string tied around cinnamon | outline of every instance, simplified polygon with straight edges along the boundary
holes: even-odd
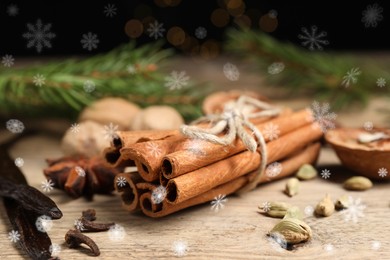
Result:
[[[237,137],[240,139],[248,150],[254,152],[255,152],[258,148],[261,156],[261,161],[259,169],[255,177],[250,183],[240,190],[241,192],[251,190],[255,188],[265,170],[268,157],[265,140],[262,134],[248,119],[259,118],[276,116],[280,113],[280,109],[273,106],[267,103],[251,97],[242,95],[234,102],[225,104],[222,114],[211,114],[200,118],[191,124],[196,124],[204,122],[209,122],[214,125],[210,128],[202,128],[195,125],[184,125],[180,127],[181,133],[189,138],[205,140],[214,143],[224,145],[229,145],[233,143]],[[251,133],[250,135],[246,129],[250,129]],[[248,106],[253,108],[248,111]],[[225,135],[221,136],[222,133],[226,133]],[[259,112],[253,112],[253,110],[257,111]]]

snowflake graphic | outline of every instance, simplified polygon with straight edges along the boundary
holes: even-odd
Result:
[[[203,145],[200,141],[196,139],[192,139],[192,140],[188,142],[186,146],[186,150],[192,152],[194,155],[199,156],[206,156],[206,152],[202,150],[204,149]]]
[[[350,196],[349,195],[349,199],[348,208],[345,209],[341,211],[341,214],[344,215],[344,219],[347,223],[348,222],[351,220],[355,223],[357,223],[359,218],[362,217],[364,217],[364,213],[363,212],[366,207],[365,205],[361,203],[361,199],[359,198],[355,200]]]
[[[127,70],[129,74],[135,74],[137,70],[135,66],[133,65],[129,65],[127,68]]]
[[[40,87],[44,85],[45,85],[45,80],[46,80],[45,76],[44,76],[41,74],[37,74],[33,76],[33,81],[34,85]]]
[[[86,174],[85,170],[81,167],[80,166],[76,166],[75,169],[76,173],[77,171],[78,176],[83,177],[87,176],[86,175]]]
[[[6,55],[2,57],[2,63],[4,67],[10,67],[14,65],[14,59],[12,55],[10,55],[6,54]]]
[[[49,252],[51,253],[51,256],[56,256],[58,257],[61,251],[61,246],[58,244],[54,243],[52,244],[51,244],[49,248]]]
[[[122,241],[125,238],[126,234],[124,227],[118,224],[114,224],[116,225],[111,226],[108,231],[108,236],[111,241],[116,242]]]
[[[273,248],[277,251],[282,251],[283,249],[287,249],[288,244],[284,236],[281,234],[277,232],[272,232],[267,239],[270,243]]]
[[[151,155],[155,157],[155,158],[159,158],[161,156],[162,152],[161,148],[155,143],[149,142],[148,142],[146,146]]]
[[[78,219],[74,221],[74,226],[77,230],[82,231],[84,231],[85,227],[84,229],[84,225],[83,222],[79,219]]]
[[[381,242],[379,241],[372,241],[371,246],[372,249],[375,250],[379,250],[381,246]]]
[[[347,72],[345,76],[343,76],[343,80],[341,84],[345,86],[345,87],[349,87],[351,84],[355,84],[357,82],[357,78],[361,73],[361,72],[358,67],[354,68],[353,68]]]
[[[17,167],[22,167],[24,165],[24,161],[21,157],[17,157],[14,162]]]
[[[311,111],[311,115],[310,120],[312,123],[316,123],[318,124],[313,124],[313,126],[320,127],[323,133],[326,133],[328,129],[334,129],[335,125],[334,120],[335,120],[337,116],[334,112],[330,112],[330,107],[329,103],[323,103],[321,106],[318,101],[314,101],[310,109]]]
[[[376,82],[377,86],[381,88],[386,86],[386,80],[384,78],[380,77],[381,78],[378,78]]]
[[[15,134],[18,133],[22,133],[24,131],[25,127],[23,123],[19,120],[15,119],[11,119],[6,122],[6,127],[10,132]]]
[[[268,14],[269,17],[274,19],[277,18],[278,14],[279,13],[275,10],[273,9],[269,11]]]
[[[265,202],[263,202],[261,208],[262,208],[264,212],[266,212],[270,211],[271,205],[271,203],[267,201]]]
[[[53,190],[54,183],[49,179],[41,182],[41,187],[44,192],[49,192]]]
[[[28,48],[35,47],[37,52],[39,53],[42,51],[43,47],[51,48],[52,46],[50,40],[56,37],[54,33],[50,32],[51,27],[50,23],[44,25],[41,20],[42,19],[38,19],[35,25],[28,23],[27,24],[28,32],[24,33],[22,36],[28,40],[27,47]]]
[[[386,168],[383,167],[379,169],[378,172],[379,176],[383,178],[387,176],[388,172]]]
[[[312,51],[316,49],[319,50],[323,50],[322,44],[323,45],[328,45],[329,41],[323,38],[327,36],[327,34],[325,31],[321,31],[321,32],[317,34],[317,30],[318,30],[317,26],[311,26],[311,31],[309,32],[307,28],[303,27],[301,29],[304,35],[300,34],[298,36],[299,39],[304,40],[301,44],[304,46],[308,46],[308,49]]]
[[[240,78],[239,77],[240,74],[238,69],[237,66],[231,63],[225,63],[223,67],[223,72],[226,78],[232,81],[236,81]]]
[[[201,39],[202,39],[206,38],[207,34],[207,30],[203,27],[198,27],[197,29],[196,27],[195,34],[196,38]]]
[[[53,226],[53,222],[50,216],[44,215],[42,215],[38,217],[35,223],[37,230],[44,233],[51,230],[52,226]]]
[[[224,204],[229,200],[226,197],[226,195],[219,194],[218,196],[214,197],[214,200],[210,202],[211,206],[211,210],[215,210],[213,211],[217,212],[222,209],[223,209],[225,205]]]
[[[161,185],[159,186],[153,190],[151,197],[151,200],[153,204],[160,204],[166,198],[167,192],[166,188]]]
[[[188,84],[189,76],[187,76],[185,71],[179,71],[181,72],[173,71],[172,71],[170,75],[171,76],[166,77],[165,80],[166,81],[165,86],[169,88],[169,90],[171,90],[180,89]]]
[[[265,172],[268,177],[271,178],[278,176],[281,172],[283,168],[281,164],[279,162],[275,162],[270,164],[266,167],[266,168]]]
[[[188,245],[186,241],[178,240],[180,241],[174,241],[172,245],[172,249],[174,253],[175,256],[181,257],[186,255],[188,251],[189,250]]]
[[[267,70],[269,74],[273,75],[278,74],[284,70],[285,66],[283,62],[276,62],[272,63],[272,64],[268,66]]]
[[[91,93],[95,90],[96,86],[94,82],[91,80],[86,80],[83,85],[83,88],[86,93]]]
[[[8,233],[8,238],[11,242],[15,243],[19,241],[20,239],[20,235],[18,231],[16,230],[12,230],[12,231]]]
[[[70,129],[71,133],[75,134],[80,132],[80,124],[76,123],[75,123],[71,125]]]
[[[366,9],[362,12],[362,18],[361,20],[364,24],[366,28],[371,27],[376,27],[377,25],[383,18],[382,11],[383,13],[383,8],[378,5],[376,3],[372,5],[368,5]]]
[[[17,5],[13,4],[9,5],[7,8],[7,12],[9,16],[15,16],[19,14],[19,9]]]
[[[373,123],[371,121],[367,121],[363,124],[363,128],[367,131],[369,131],[373,130]]]
[[[313,216],[314,211],[314,207],[310,205],[308,207],[307,205],[304,209],[304,212],[306,216]]]
[[[265,138],[271,141],[274,140],[275,140],[279,137],[280,131],[278,125],[271,123],[267,123],[269,124],[265,125],[264,130],[262,131]]]
[[[328,252],[329,253],[333,252],[334,250],[334,246],[331,244],[325,244],[324,246],[324,250]]]
[[[118,129],[118,125],[113,125],[115,124],[111,123],[108,125],[104,125],[104,132],[103,130],[104,138],[107,139],[113,139],[117,137],[118,135],[117,133]]]
[[[163,37],[163,33],[165,32],[165,28],[163,28],[163,23],[159,23],[158,21],[154,21],[154,23],[150,23],[148,28],[147,31],[149,33],[149,37],[154,37],[155,40],[161,37]]]
[[[111,18],[117,14],[117,9],[115,5],[113,4],[107,4],[104,8],[103,12],[107,17],[111,17]]]
[[[127,182],[125,177],[121,176],[117,178],[116,182],[118,187],[122,187],[126,186],[126,184]]]
[[[81,41],[80,41],[82,45],[82,48],[89,50],[87,51],[92,51],[92,50],[97,48],[97,44],[99,43],[99,39],[97,38],[97,34],[93,34],[92,32],[88,32],[87,34],[83,34],[82,37]]]
[[[321,177],[325,179],[326,179],[330,178],[331,172],[327,169],[325,169],[321,171]]]

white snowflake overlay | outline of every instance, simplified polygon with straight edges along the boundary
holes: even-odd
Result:
[[[240,74],[238,69],[237,66],[231,63],[225,63],[223,67],[223,72],[226,78],[232,81],[237,81],[239,78]]]
[[[363,127],[366,131],[370,131],[373,130],[373,126],[374,127],[372,122],[370,121],[366,121],[365,123],[364,121]]]
[[[122,187],[126,186],[126,184],[127,182],[125,177],[121,176],[117,178],[116,182],[118,187]]]
[[[267,201],[265,202],[263,202],[261,208],[262,208],[264,212],[266,212],[270,211],[271,205],[271,203]]]
[[[160,185],[152,191],[151,200],[153,204],[160,204],[166,198],[167,192],[166,188],[164,186]]]
[[[277,176],[282,172],[283,168],[281,164],[282,163],[276,162],[269,164],[266,168],[265,172],[267,176],[267,177],[272,178]]]
[[[118,224],[114,224],[116,225],[111,226],[108,231],[108,236],[111,241],[116,242],[122,241],[125,238],[126,234],[124,227]]]
[[[325,31],[321,31],[321,32],[317,34],[317,30],[318,30],[317,26],[311,26],[311,31],[309,32],[307,28],[304,27],[300,29],[303,33],[303,35],[299,33],[298,38],[302,40],[303,40],[302,45],[306,47],[308,45],[308,49],[312,51],[317,49],[318,50],[323,50],[322,44],[323,45],[328,45],[329,41],[323,38],[327,36],[327,34]]]
[[[355,84],[357,82],[357,78],[361,73],[361,72],[358,67],[354,68],[353,68],[347,72],[345,76],[343,76],[343,80],[341,84],[345,86],[345,87],[349,87],[351,84]]]
[[[156,158],[157,158],[161,157],[162,153],[162,152],[161,148],[155,143],[149,142],[146,145],[146,147],[151,155],[155,157]]]
[[[12,55],[10,55],[6,54],[6,55],[2,57],[2,63],[4,67],[10,67],[14,65],[14,59]]]
[[[378,175],[383,178],[387,176],[388,172],[389,171],[385,168],[383,167],[378,170]]]
[[[99,39],[97,38],[97,34],[93,34],[92,32],[88,32],[87,34],[83,34],[82,37],[81,41],[80,41],[82,45],[82,48],[86,49],[89,51],[93,51],[91,50],[96,49],[99,42]]]
[[[378,78],[376,82],[377,86],[381,88],[386,86],[386,80],[384,78],[380,77],[381,78]]]
[[[6,127],[10,132],[15,134],[18,133],[22,133],[24,131],[25,127],[23,123],[19,120],[15,119],[11,119],[6,122]]]
[[[85,229],[83,224],[81,220],[79,219],[78,219],[74,221],[74,226],[77,230],[82,231]]]
[[[210,202],[211,206],[211,210],[215,210],[213,211],[217,212],[222,209],[223,209],[225,205],[224,204],[229,200],[226,197],[226,195],[219,194],[218,196],[214,197],[214,200]]]
[[[85,171],[82,167],[78,166],[76,166],[75,169],[76,173],[77,171],[78,176],[83,177],[87,176],[86,175]]]
[[[115,124],[111,123],[108,125],[104,125],[104,132],[103,130],[104,137],[105,139],[109,139],[110,140],[117,137],[118,135],[117,133],[118,129],[118,125],[113,125]]]
[[[376,3],[372,5],[368,5],[366,9],[362,12],[362,18],[361,20],[364,24],[366,28],[369,27],[375,27],[379,24],[377,23],[383,20],[383,14],[382,16],[383,8],[376,4]]]
[[[331,172],[327,169],[323,169],[321,172],[321,176],[323,179],[327,179],[330,178],[331,174]]]
[[[372,241],[371,245],[371,249],[374,250],[379,250],[381,247],[381,242],[379,241]]]
[[[267,239],[270,243],[273,249],[274,249],[277,251],[281,251],[287,248],[288,244],[285,238],[282,234],[278,233],[272,233]]]
[[[313,126],[317,126],[321,128],[322,132],[325,133],[330,129],[334,129],[335,125],[334,120],[335,120],[337,116],[334,112],[330,112],[330,107],[329,103],[323,103],[323,105],[320,105],[318,101],[314,101],[311,106],[310,111],[311,109],[311,116],[310,120],[313,124]],[[318,123],[316,124],[313,123]]]
[[[17,5],[13,4],[12,4],[8,6],[7,9],[7,14],[10,16],[15,16],[19,14],[19,9]]]
[[[170,75],[171,76],[166,77],[165,80],[166,81],[165,86],[169,88],[169,90],[171,90],[180,89],[188,84],[189,76],[187,76],[185,71],[179,71],[181,72],[173,71],[172,71]]]
[[[50,231],[53,225],[53,221],[52,221],[51,217],[44,215],[42,215],[38,217],[35,223],[37,230],[41,232],[45,232]]]
[[[83,88],[86,93],[92,93],[96,88],[96,87],[95,83],[91,80],[86,80],[83,85]]]
[[[106,16],[111,18],[117,14],[117,9],[115,5],[113,4],[107,4],[104,8],[103,12]]]
[[[14,162],[17,167],[22,167],[24,165],[24,161],[21,157],[17,157]]]
[[[276,62],[272,63],[272,64],[268,66],[267,70],[269,74],[274,75],[278,74],[284,70],[285,66],[283,62]]]
[[[175,256],[181,257],[186,255],[189,249],[188,250],[188,246],[187,242],[180,240],[178,241],[174,241],[172,245],[172,249]]]
[[[51,253],[52,257],[58,257],[61,251],[61,246],[58,244],[52,243],[54,244],[51,244],[49,248],[49,252]]]
[[[198,27],[197,29],[196,27],[195,34],[196,38],[201,39],[202,39],[206,38],[207,34],[207,30],[203,27]]]
[[[325,244],[324,246],[324,250],[328,252],[328,253],[332,253],[334,250],[334,246],[331,244]]]
[[[37,74],[33,76],[33,81],[34,85],[40,87],[44,85],[45,85],[46,77],[41,74]]]
[[[35,25],[31,24],[32,23],[27,23],[28,32],[24,33],[22,36],[28,40],[27,47],[28,48],[35,47],[37,52],[39,53],[42,51],[43,47],[51,48],[52,46],[50,41],[56,36],[54,33],[50,32],[51,26],[51,24],[43,24],[41,20],[42,19],[38,19]]]
[[[44,192],[49,192],[53,190],[54,183],[49,179],[41,182],[41,187]]]
[[[76,123],[75,123],[71,125],[70,129],[71,133],[75,134],[80,132],[80,124]]]
[[[279,137],[280,131],[278,125],[271,123],[267,123],[269,124],[265,125],[264,130],[262,132],[265,138],[271,141],[274,140],[275,140]]]
[[[275,10],[273,9],[269,11],[268,14],[269,17],[274,19],[277,18],[278,14],[279,13]]]
[[[8,233],[8,238],[11,242],[15,243],[19,241],[20,239],[20,235],[18,231],[16,230],[12,230],[12,231]]]
[[[359,219],[359,218],[364,217],[364,213],[363,212],[366,207],[365,205],[361,203],[361,199],[359,198],[355,200],[350,196],[349,195],[349,199],[348,208],[341,211],[341,213],[344,217],[344,220],[347,222],[351,221],[350,220],[355,223],[357,223]]]
[[[163,28],[163,23],[159,23],[158,21],[154,21],[154,23],[150,23],[148,28],[147,31],[149,33],[149,37],[153,37],[155,39],[159,39],[157,38],[163,37],[163,33],[165,32],[165,28]]]
[[[310,205],[308,207],[307,205],[304,209],[304,211],[305,215],[309,217],[309,216],[313,216],[314,211],[314,207]]]

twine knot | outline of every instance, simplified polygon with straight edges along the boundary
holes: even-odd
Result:
[[[229,103],[224,106],[224,111],[220,114],[213,114],[205,116],[193,122],[195,124],[205,122],[209,122],[213,124],[211,128],[202,128],[192,125],[183,125],[180,129],[181,133],[189,138],[205,140],[214,143],[224,145],[229,145],[233,143],[236,138],[240,139],[248,150],[254,152],[259,148],[261,159],[260,167],[258,173],[254,179],[245,187],[240,191],[246,191],[255,188],[266,168],[267,154],[266,144],[263,136],[259,130],[249,121],[249,119],[275,116],[280,113],[280,109],[274,107],[267,103],[247,96],[240,96],[235,102]],[[249,107],[251,107],[250,111],[244,111]],[[246,129],[250,130],[251,134],[250,135]],[[222,136],[219,136],[224,133],[226,133]]]

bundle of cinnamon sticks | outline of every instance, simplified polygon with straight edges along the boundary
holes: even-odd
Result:
[[[257,152],[248,151],[240,139],[236,139],[232,144],[227,146],[213,143],[205,140],[187,138],[177,130],[170,131],[130,131],[118,132],[118,136],[112,141],[112,146],[105,150],[105,159],[111,166],[137,166],[137,172],[123,173],[117,175],[114,182],[115,188],[121,195],[124,208],[129,211],[141,210],[145,215],[152,217],[161,217],[192,206],[210,201],[219,195],[228,195],[236,192],[255,179],[261,160],[261,155]],[[268,182],[285,177],[292,174],[298,170],[300,166],[306,163],[313,164],[317,159],[320,148],[319,140],[323,134],[320,127],[313,127],[316,123],[310,122],[311,110],[303,110],[294,112],[289,109],[285,109],[277,116],[251,121],[265,138],[268,154],[267,163],[268,167],[257,184]],[[264,131],[271,125],[278,127],[278,139],[271,135],[264,135]],[[156,198],[156,194],[162,199]]]

